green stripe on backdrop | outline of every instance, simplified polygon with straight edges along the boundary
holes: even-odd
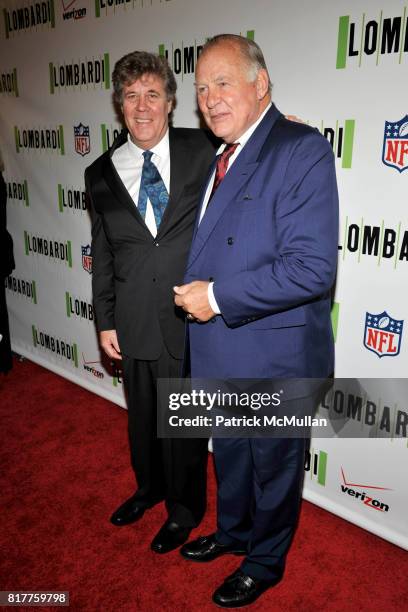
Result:
[[[34,304],[37,304],[37,297],[36,286],[36,282],[34,281],[32,281],[32,288],[33,300]]]
[[[103,152],[106,152],[108,148],[107,139],[107,131],[106,124],[101,124],[101,130],[102,144],[102,148]]]
[[[331,321],[334,339],[335,343],[337,339],[339,312],[340,304],[336,302],[334,302],[331,311]]]
[[[342,167],[347,169],[351,168],[352,162],[353,147],[355,126],[355,120],[345,120],[344,137],[344,148],[342,160]]]
[[[323,486],[325,485],[326,481],[327,459],[327,453],[322,451],[319,452],[318,474],[318,483]]]
[[[110,87],[110,62],[109,53],[105,53],[104,55],[105,75],[105,89],[109,89]]]
[[[29,199],[28,188],[28,184],[27,180],[24,180],[24,191],[25,203],[26,207],[29,207]]]
[[[14,134],[15,138],[16,152],[19,153],[19,143],[18,134],[18,130],[17,126],[14,126]]]
[[[54,82],[53,71],[54,73],[53,67],[53,63],[51,62],[49,62],[49,70],[50,88],[50,94],[53,95],[54,93]]]
[[[8,24],[7,13],[6,9],[3,9],[4,20],[5,26],[5,36],[7,40],[9,37],[9,31]]]
[[[74,358],[74,362],[77,369],[78,367],[78,352],[77,345],[75,342],[73,345]]]
[[[63,206],[62,189],[62,185],[60,184],[58,184],[58,195],[59,211],[62,212],[63,212]]]
[[[51,27],[54,28],[55,28],[55,13],[54,0],[50,0],[50,4],[51,22]]]
[[[61,155],[65,155],[64,135],[63,127],[62,125],[59,126],[60,138],[60,147]]]
[[[68,241],[67,243],[68,255],[68,259],[69,267],[72,268],[72,252],[71,241]]]
[[[18,97],[19,97],[18,83],[17,80],[17,70],[15,67],[13,70],[13,78],[15,90],[15,96]]]
[[[347,57],[348,33],[349,31],[349,24],[350,16],[343,16],[339,18],[338,40],[337,55],[336,65],[336,69],[343,69],[346,67]]]
[[[67,317],[70,318],[71,314],[70,309],[70,302],[69,297],[70,297],[68,292],[65,292],[66,306]]]

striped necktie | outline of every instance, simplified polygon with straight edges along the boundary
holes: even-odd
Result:
[[[208,203],[209,203],[216,190],[224,178],[226,174],[228,167],[229,161],[231,157],[234,153],[239,144],[240,143],[234,143],[227,145],[222,153],[218,156],[216,168],[214,181],[212,189]]]

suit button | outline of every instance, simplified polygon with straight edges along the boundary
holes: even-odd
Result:
[[[156,278],[153,278],[152,281],[155,282],[156,282]]]
[[[156,242],[154,243],[157,248],[159,245],[159,244],[160,243]]]
[[[233,237],[228,237],[227,242],[228,245],[233,245],[234,241]]]

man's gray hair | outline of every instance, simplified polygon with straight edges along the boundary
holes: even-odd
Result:
[[[272,85],[262,50],[256,42],[242,36],[234,34],[219,34],[207,40],[203,47],[201,54],[220,44],[228,44],[236,46],[239,50],[248,67],[248,77],[250,81],[254,81],[260,69],[262,69],[266,71],[268,78],[268,88],[270,93]]]

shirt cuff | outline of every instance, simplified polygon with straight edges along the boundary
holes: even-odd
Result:
[[[213,288],[214,282],[210,282],[208,286],[208,297],[209,303],[211,307],[215,314],[220,315],[221,313],[219,307],[215,298]]]

